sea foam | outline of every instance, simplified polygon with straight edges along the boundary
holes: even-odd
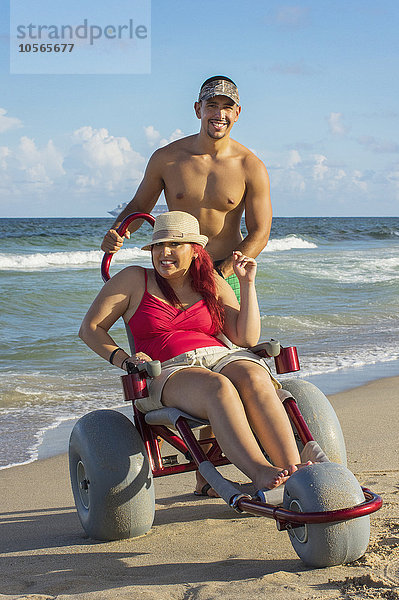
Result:
[[[283,238],[271,239],[268,243],[266,247],[262,252],[277,252],[290,250],[295,249],[313,249],[317,248],[317,245],[302,238],[298,236],[294,235],[290,235]]]
[[[104,254],[102,251],[90,250],[92,251],[58,252],[54,252],[23,254],[0,254],[0,270],[19,270],[23,271],[52,269],[57,268],[98,268]],[[115,262],[130,262],[136,259],[150,258],[148,252],[143,251],[136,247],[129,249],[123,249],[119,251]]]
[[[56,252],[41,252],[22,254],[16,254],[0,253],[0,270],[8,271],[11,270],[23,271],[40,270],[48,270],[64,268],[98,268],[104,255],[102,251],[98,250],[90,250],[88,251]],[[270,240],[263,252],[278,252],[296,249],[312,249],[317,248],[317,245],[304,239],[295,235],[290,235],[283,238]],[[138,259],[141,263],[143,260],[149,261],[150,256],[148,252],[144,251],[137,247],[122,249],[113,257],[113,262],[124,263],[130,263]]]
[[[376,365],[381,363],[396,362],[399,360],[399,345],[394,345],[388,349],[381,346],[368,349],[364,348],[358,348],[351,353],[341,355],[334,353],[321,353],[317,356],[308,356],[300,357],[301,370],[300,377],[307,377],[317,375],[325,375],[344,370],[354,370],[372,365]]]

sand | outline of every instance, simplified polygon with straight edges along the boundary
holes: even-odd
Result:
[[[254,598],[293,599],[363,599],[372,598],[399,599],[399,489],[398,466],[399,378],[387,378],[329,397],[342,424],[348,452],[348,465],[362,484],[383,496],[385,506],[371,517],[372,529],[370,545],[364,557],[352,564],[324,569],[306,568],[296,555],[285,532],[277,532],[274,520],[237,514],[227,507],[222,500],[198,499],[193,496],[193,473],[156,479],[156,516],[152,531],[141,538],[108,543],[93,542],[85,537],[76,514],[69,482],[67,455],[62,455],[0,472],[1,525],[0,538],[0,599],[59,600],[156,600],[246,600]],[[223,473],[235,481],[241,477],[234,467],[223,467]]]

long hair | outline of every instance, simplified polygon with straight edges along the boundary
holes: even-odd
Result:
[[[191,284],[193,290],[197,292],[202,296],[209,311],[214,327],[213,334],[217,334],[223,329],[224,321],[224,308],[221,302],[217,297],[217,291],[213,263],[211,258],[207,251],[199,244],[192,243],[193,250],[198,254],[197,258],[193,259],[189,269],[189,273],[192,280]],[[166,279],[161,276],[154,267],[155,277],[157,284],[165,298],[175,307],[182,308],[182,303]]]

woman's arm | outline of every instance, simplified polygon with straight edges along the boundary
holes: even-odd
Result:
[[[131,308],[134,312],[141,300],[144,290],[144,280],[141,267],[128,267],[114,276],[105,284],[92,304],[83,320],[79,333],[79,337],[95,352],[104,359],[109,360],[111,355],[118,347],[108,332],[113,324]],[[124,360],[130,356],[125,350],[118,350],[113,356],[113,364],[120,367]]]
[[[234,293],[228,284],[222,278],[218,278],[219,296],[225,308],[225,321],[224,332],[229,339],[235,344],[245,347],[255,346],[258,341],[260,334],[260,316],[255,286],[256,262],[254,259],[245,256],[240,252],[236,250],[233,254],[233,269],[239,280],[240,286],[241,304],[239,305]]]

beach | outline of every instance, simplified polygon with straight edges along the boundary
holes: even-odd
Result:
[[[77,517],[69,484],[68,462],[66,453],[0,471],[1,517],[0,553],[2,565],[0,576],[0,600],[61,600],[133,600],[212,600],[223,597],[227,600],[246,600],[250,598],[301,599],[332,599],[399,598],[399,528],[398,443],[397,424],[399,420],[398,376],[374,381],[353,389],[328,396],[341,422],[348,453],[348,466],[362,484],[383,496],[383,508],[371,516],[371,540],[365,556],[352,564],[323,569],[306,568],[292,549],[287,533],[277,531],[274,520],[234,513],[221,499],[196,498],[192,495],[194,478],[190,473],[155,480],[156,512],[154,525],[148,534],[136,539],[102,543],[87,539]],[[224,475],[237,481],[241,476],[233,466],[221,468]]]

